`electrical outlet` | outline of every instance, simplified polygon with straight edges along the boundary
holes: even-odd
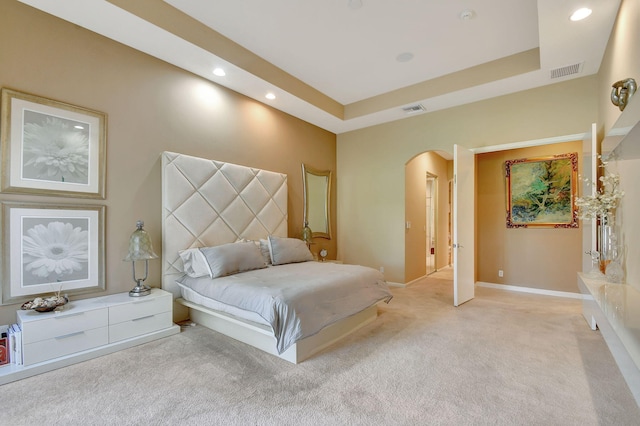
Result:
[[[498,276],[501,277],[505,276],[504,275],[503,270],[499,270],[498,272]]]
[[[384,267],[382,266],[381,265],[379,269],[381,273],[384,273]]]

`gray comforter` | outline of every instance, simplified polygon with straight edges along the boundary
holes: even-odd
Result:
[[[202,295],[220,302],[245,310],[255,312],[271,325],[277,342],[276,347],[280,354],[287,350],[296,341],[315,334],[324,327],[361,311],[378,302],[391,300],[392,296],[381,273],[374,269],[356,265],[345,265],[326,262],[305,262],[270,267],[212,279],[208,278],[191,278],[185,275],[177,281],[179,285],[185,286]]]

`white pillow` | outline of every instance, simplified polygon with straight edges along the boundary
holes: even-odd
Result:
[[[262,254],[258,246],[252,242],[235,242],[213,247],[208,247],[200,249],[207,262],[211,272],[211,278],[214,278],[266,267]]]
[[[309,250],[305,242],[299,239],[293,238],[283,238],[271,236],[268,236],[269,247],[272,263],[274,265],[280,265],[290,263],[304,262],[313,260],[313,256]]]
[[[183,261],[184,271],[188,276],[195,278],[206,276],[211,276],[211,271],[207,262],[207,261],[199,248],[193,248],[191,249],[183,250],[179,251],[179,255]]]

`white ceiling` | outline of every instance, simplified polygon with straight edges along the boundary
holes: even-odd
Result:
[[[291,0],[245,0],[239,1],[217,0],[165,0],[167,2],[343,104],[348,104],[399,88],[537,47],[538,43],[537,0],[487,0],[480,2],[457,0],[361,0],[363,6],[355,10],[348,6],[348,0],[309,1]],[[475,4],[477,17],[467,21],[460,19],[458,14]],[[415,58],[408,62],[398,62],[395,57],[405,52],[412,52]]]
[[[395,104],[349,119],[337,116],[281,88],[277,80],[257,76],[248,71],[245,63],[233,63],[176,35],[172,31],[147,21],[140,12],[135,14],[116,5],[125,2],[98,0],[19,0],[35,7],[145,52],[333,132],[338,133],[408,117],[401,107],[420,103],[428,110],[424,113],[597,73],[621,0],[351,0],[362,7],[354,7],[346,0],[165,0],[171,13],[188,15],[242,46],[261,58],[346,107],[356,102],[365,103],[372,97],[383,98],[394,91],[539,47],[540,51],[540,69],[422,99],[396,97]],[[580,73],[551,79],[550,70],[580,63]],[[584,21],[572,22],[568,19],[572,11],[585,5],[593,9],[593,14]],[[226,77],[213,76],[212,69],[217,66],[225,67]],[[408,62],[397,61],[397,56],[409,52],[414,57]],[[473,20],[460,19],[460,13],[473,10]],[[263,97],[269,90],[278,96],[272,102]],[[145,0],[151,7],[162,0]],[[171,16],[162,16],[165,21],[171,21]]]

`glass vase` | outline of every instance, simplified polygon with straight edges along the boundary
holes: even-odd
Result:
[[[607,281],[613,283],[624,283],[624,272],[623,268],[624,252],[623,236],[616,227],[614,231],[616,237],[614,241],[615,244],[610,251],[610,262],[606,265],[605,276]]]
[[[605,275],[601,272],[600,265],[600,253],[596,250],[592,250],[586,253],[591,255],[591,270],[587,274],[588,277],[596,279],[604,279]]]
[[[608,282],[612,283],[621,284],[624,280],[624,273],[621,262],[621,250],[620,250],[617,257],[611,260],[609,264],[606,267],[605,277]]]
[[[612,215],[605,215],[600,218],[600,223],[598,229],[598,251],[600,255],[600,271],[607,276],[610,281],[615,282],[621,282],[622,258],[622,250],[620,234],[618,227],[616,226]],[[611,269],[607,272],[610,267],[611,264]]]

